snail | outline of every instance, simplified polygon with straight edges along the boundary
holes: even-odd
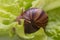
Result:
[[[25,11],[19,16],[17,18],[18,24],[20,19],[25,19],[24,22],[24,29],[25,33],[29,33],[27,34],[33,33],[39,30],[41,27],[45,30],[46,26],[48,22],[48,16],[44,10],[36,8],[31,8]]]

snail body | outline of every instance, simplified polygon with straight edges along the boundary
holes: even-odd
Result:
[[[24,24],[24,29],[25,33],[33,33],[37,31],[39,29],[40,29],[41,26],[44,30],[46,26],[48,21],[48,17],[46,13],[46,12],[41,9],[35,8],[31,8],[25,11],[18,17],[17,16],[17,21],[19,21],[19,19],[25,19]]]

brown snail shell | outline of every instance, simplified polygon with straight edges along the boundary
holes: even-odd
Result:
[[[17,17],[17,21],[19,21],[19,19],[25,19],[24,23],[24,27],[25,31],[24,29],[25,33],[31,33],[35,32],[39,29],[40,29],[41,26],[44,30],[46,26],[48,21],[48,17],[45,11],[41,9],[35,8],[31,8],[27,10],[20,15],[22,16]]]

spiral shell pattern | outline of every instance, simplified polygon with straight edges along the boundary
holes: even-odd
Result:
[[[41,9],[35,8],[31,8],[27,10],[20,15],[22,16],[19,16],[18,20],[21,18],[25,19],[24,24],[24,29],[25,33],[31,33],[35,32],[39,29],[40,29],[41,26],[44,30],[46,26],[48,21],[48,17],[45,11]]]

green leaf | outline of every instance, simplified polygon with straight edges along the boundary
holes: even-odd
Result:
[[[55,9],[54,9],[47,12],[49,17],[49,21],[47,27],[46,26],[46,31],[47,35],[55,39],[56,40],[58,39],[59,40],[60,36],[60,20],[59,22],[60,18],[59,15],[60,17],[60,7]]]
[[[17,25],[17,26],[15,26],[16,29],[16,35],[18,34],[20,39],[22,38],[25,38],[23,40],[25,39],[25,40],[45,40],[45,37],[46,37],[46,40],[49,40],[49,37],[54,39],[54,40],[59,40],[60,39],[60,17],[59,17],[60,16],[60,0],[0,0],[0,34],[1,34],[1,37],[3,33],[3,36],[8,36],[9,35],[9,33],[11,33],[10,36],[14,35],[15,36],[14,32],[12,31],[12,29],[14,27],[14,25],[16,25],[14,22],[14,21],[18,15],[20,15],[22,13],[22,7],[24,10],[26,10],[32,7],[33,8],[33,7],[36,7],[36,8],[41,8],[47,12],[49,18],[48,24],[46,28],[46,34],[45,33],[42,29],[38,30],[36,33],[32,33],[32,34],[26,34],[24,33],[23,25]],[[34,36],[32,39],[30,39],[33,36]],[[29,39],[26,38],[27,36]],[[49,36],[49,37],[47,37],[47,36]],[[17,40],[16,38],[15,40]],[[32,2],[34,2],[32,3]],[[46,35],[48,35],[46,36]],[[17,36],[16,37],[17,38]],[[20,37],[22,37],[20,38]],[[13,23],[13,24],[12,24]],[[11,24],[12,24],[12,25]],[[9,26],[8,26],[9,25]],[[22,32],[21,31],[22,31]],[[0,38],[1,39],[1,38]],[[7,38],[6,39],[7,39]],[[11,39],[11,38],[10,38]],[[48,39],[47,38],[48,38]],[[14,40],[14,39],[13,39]],[[51,40],[51,39],[50,40]]]
[[[15,23],[14,23],[16,19],[16,17],[22,13],[22,8],[24,8],[24,10],[30,8],[32,5],[33,0],[0,0],[0,24],[1,22],[0,27],[1,28],[0,31],[1,29],[0,34],[1,35],[0,40],[5,40],[6,39],[7,40],[12,39],[10,40],[19,40],[21,39],[16,36],[16,39],[15,37],[16,33],[15,35],[12,29],[14,27]],[[10,36],[14,36],[11,38],[10,37]],[[22,30],[21,28],[20,30]],[[2,39],[3,37],[4,39]],[[29,6],[29,4],[30,4],[30,5]],[[22,24],[22,26],[23,26],[23,25]],[[17,28],[16,27],[16,29],[17,29]],[[24,30],[23,29],[23,31],[24,31]],[[18,32],[17,33],[18,35]],[[22,33],[21,32],[21,34],[22,34]]]
[[[49,4],[48,2],[47,5],[45,5],[44,9],[47,11],[52,10],[56,8],[60,7],[60,3],[59,5],[60,1],[60,0],[52,1],[54,0],[52,0],[51,4],[49,0]]]

